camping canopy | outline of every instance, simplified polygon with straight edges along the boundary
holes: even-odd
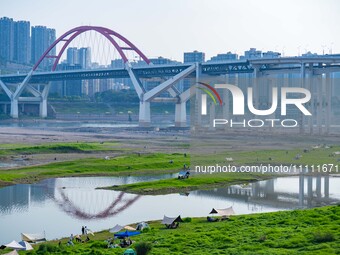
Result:
[[[26,251],[30,250],[33,250],[33,247],[28,242],[24,241],[20,241],[19,244],[23,246],[25,248],[22,250],[28,250]]]
[[[136,231],[136,229],[132,227],[127,225],[128,226],[122,226],[117,224],[117,225],[110,229],[109,231],[110,233],[114,233],[118,232],[123,229],[127,230]]]
[[[116,225],[108,231],[111,233],[115,233],[118,232],[124,228],[124,227],[118,224]]]
[[[115,237],[122,238],[133,236],[138,235],[141,233],[138,231],[124,231],[126,232],[121,232],[114,234]]]
[[[128,226],[128,225],[124,227],[124,229],[132,231],[136,231],[136,228],[134,228],[130,226]]]
[[[210,213],[211,214],[219,214],[221,216],[229,216],[235,214],[235,213],[232,207],[228,207],[230,208],[220,209],[214,209],[214,207]]]
[[[165,224],[170,225],[174,223],[175,222],[183,222],[183,221],[180,216],[174,218],[168,217],[164,215],[164,217],[162,221],[162,224]]]
[[[45,233],[32,234],[22,233],[21,232],[22,240],[24,241],[31,242],[44,241],[46,240],[45,235]]]
[[[14,240],[8,244],[4,245],[8,248],[17,249],[24,249],[24,247]]]

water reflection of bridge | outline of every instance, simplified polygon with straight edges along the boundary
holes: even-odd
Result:
[[[246,185],[234,185],[223,188],[217,188],[213,190],[207,190],[194,192],[200,196],[209,196],[232,199],[236,201],[242,200],[250,204],[254,204],[270,206],[278,208],[312,207],[335,203],[340,203],[340,197],[334,197],[330,196],[330,178],[328,175],[324,176],[319,175],[317,176],[299,175],[299,177],[293,177],[297,179],[298,185],[288,183],[292,178],[292,177],[280,178],[280,180],[286,179],[287,181],[284,186],[276,183],[278,179],[274,179],[253,183]]]
[[[87,183],[90,187],[81,189],[69,186],[64,188],[65,183],[63,179],[59,179],[60,184],[57,179],[50,179],[42,182],[42,183],[31,185],[18,185],[7,187],[0,189],[0,214],[10,214],[16,211],[20,211],[24,212],[29,210],[31,203],[37,203],[42,204],[52,201],[63,211],[74,218],[83,219],[101,219],[116,215],[122,212],[139,199],[141,197],[131,194],[126,194],[122,192],[107,191],[101,190],[94,190],[93,183]]]

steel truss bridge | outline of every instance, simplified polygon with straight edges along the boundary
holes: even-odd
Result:
[[[192,63],[165,65],[152,65],[149,59],[130,41],[116,32],[107,28],[92,26],[81,26],[68,31],[57,39],[44,53],[28,74],[0,75],[0,85],[11,101],[11,118],[19,118],[18,102],[35,102],[40,104],[40,117],[47,118],[47,99],[51,81],[103,79],[114,78],[130,78],[140,100],[139,115],[139,122],[141,126],[147,126],[151,124],[150,102],[173,102],[175,106],[175,125],[181,127],[187,124],[186,104],[192,95],[196,93],[194,86],[184,91],[179,91],[176,86],[180,81],[186,78],[192,78],[197,82],[206,77],[230,76],[234,75],[247,74],[255,78],[266,76],[282,74],[299,74],[301,79],[305,80],[309,77],[324,75],[329,78],[331,73],[340,72],[340,56],[332,55],[313,57],[288,57],[280,58],[243,60],[224,62]],[[114,69],[75,70],[67,71],[55,71],[62,55],[72,40],[81,34],[88,31],[94,31],[103,35],[118,51],[124,63],[124,68]],[[133,51],[145,62],[145,66],[134,66],[127,60],[126,51]],[[144,89],[141,79],[158,78],[165,80],[161,84],[149,90]],[[37,67],[46,59],[53,59],[51,71],[41,73]],[[325,98],[330,100],[331,85],[327,85]],[[21,95],[25,90],[29,91],[34,97],[25,97]],[[163,92],[169,92],[171,98],[164,98],[160,97]],[[60,50],[54,56],[51,50],[60,45]],[[35,83],[44,86],[41,92],[34,87]],[[325,100],[319,97],[313,100],[321,105],[326,105],[319,100]],[[258,105],[258,99],[254,94],[254,106]],[[302,87],[309,87],[308,82],[303,82]],[[259,90],[258,86],[254,86],[254,90]],[[330,123],[325,123],[326,128]]]

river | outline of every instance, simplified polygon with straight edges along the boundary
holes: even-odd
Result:
[[[222,209],[232,206],[236,214],[245,214],[263,212],[268,212],[298,208],[308,208],[340,202],[340,178],[334,177],[317,177],[299,176],[279,178],[242,185],[235,185],[209,190],[194,191],[186,194],[152,195],[145,195],[141,196],[117,191],[99,190],[95,187],[115,185],[169,178],[175,178],[175,175],[160,175],[162,176],[126,177],[82,177],[47,179],[36,184],[26,185],[22,184],[6,187],[0,189],[0,245],[15,240],[20,240],[20,233],[40,233],[44,231],[48,240],[80,233],[82,226],[86,226],[93,231],[108,229],[118,224],[123,225],[143,221],[161,219],[164,215],[171,216],[194,217],[207,216],[212,208]]]

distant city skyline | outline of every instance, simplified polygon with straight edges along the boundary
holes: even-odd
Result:
[[[249,0],[233,1],[213,0],[209,1],[199,0],[166,0],[162,1],[152,0],[139,1],[135,0],[125,1],[99,0],[85,4],[84,1],[76,0],[70,1],[62,0],[52,3],[41,0],[26,1],[22,0],[1,0],[0,16],[10,17],[16,20],[26,20],[31,22],[31,27],[40,25],[55,28],[57,32],[56,37],[74,27],[84,25],[94,25],[108,27],[120,33],[129,39],[149,57],[156,57],[161,56],[172,59],[183,61],[183,52],[188,52],[196,50],[205,52],[207,60],[218,54],[230,51],[239,55],[250,48],[255,48],[265,51],[277,51],[286,56],[302,54],[308,51],[320,53],[340,53],[340,36],[337,32],[337,26],[340,22],[340,3],[335,0],[305,0],[295,1],[291,0],[279,1],[262,0],[254,1]]]

